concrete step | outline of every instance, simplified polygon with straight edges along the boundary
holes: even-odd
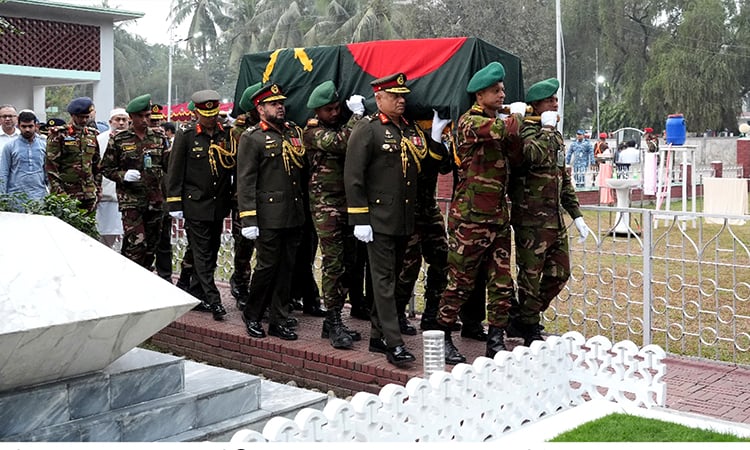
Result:
[[[236,417],[250,414],[259,409],[261,390],[261,380],[255,376],[193,362],[184,361],[184,391],[164,397],[143,402],[84,418],[39,428],[23,433],[3,437],[1,441],[103,442],[149,442],[163,439],[195,429],[209,428],[214,424]]]
[[[261,432],[269,420],[273,417],[279,416],[293,419],[299,410],[306,408],[311,408],[321,410],[326,406],[328,399],[327,395],[320,393],[270,381],[261,380],[261,402],[260,409],[254,412],[229,419],[206,427],[193,429],[161,440],[167,442],[207,441],[220,442],[228,442],[235,433],[242,429],[249,429]]]

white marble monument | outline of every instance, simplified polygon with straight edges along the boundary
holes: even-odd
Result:
[[[197,300],[157,276],[54,217],[0,212],[0,391],[71,377],[102,369],[163,328],[197,304]]]

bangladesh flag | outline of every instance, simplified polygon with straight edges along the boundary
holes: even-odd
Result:
[[[473,98],[464,90],[474,73],[494,60],[501,62],[506,70],[506,103],[524,100],[521,62],[519,58],[477,38],[451,38],[377,41],[344,45],[291,48],[245,55],[242,60],[235,92],[235,105],[237,105],[245,88],[257,82],[272,81],[280,85],[286,97],[287,117],[302,126],[314,113],[306,107],[308,96],[317,85],[327,80],[335,81],[342,101],[354,94],[364,95],[368,114],[376,110],[373,91],[369,83],[375,79],[399,72],[406,73],[407,85],[412,91],[407,97],[407,117],[417,120],[429,120],[433,117],[432,109],[438,110],[443,118],[449,116],[455,121],[471,106]],[[240,112],[236,108],[231,114],[236,117]]]

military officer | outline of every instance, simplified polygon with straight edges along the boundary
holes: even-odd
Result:
[[[248,289],[252,271],[251,266],[251,261],[254,250],[255,241],[244,237],[241,233],[242,227],[236,195],[232,207],[232,234],[234,242],[234,270],[230,280],[230,292],[235,299],[237,308],[243,310],[249,299]],[[248,128],[257,124],[259,119],[251,98],[260,88],[263,83],[259,82],[248,87],[244,90],[238,105],[244,113],[238,115],[230,131],[230,142],[233,149],[237,150],[241,136]]]
[[[244,308],[243,317],[249,336],[262,339],[266,334],[260,323],[264,312],[270,305],[268,334],[286,340],[296,340],[298,336],[293,329],[295,322],[289,315],[291,276],[302,226],[305,218],[300,172],[304,164],[305,152],[302,139],[302,130],[292,122],[287,120],[284,104],[285,97],[279,85],[268,82],[253,95],[252,100],[261,121],[257,125],[249,128],[241,137],[238,152],[238,198],[243,237],[255,240],[256,264],[249,288],[250,301]]]
[[[513,162],[509,195],[512,204],[511,221],[514,231],[516,252],[519,316],[512,321],[508,334],[521,335],[524,339],[524,345],[529,346],[534,340],[543,340],[541,334],[540,315],[562,289],[570,276],[570,265],[567,230],[563,215],[563,209],[573,218],[582,240],[590,232],[583,219],[569,173],[565,167],[565,152],[563,136],[557,130],[558,112],[558,100],[556,94],[560,82],[553,78],[536,83],[528,89],[525,100],[533,109],[533,114],[524,121],[522,132],[522,157]]]
[[[157,245],[159,241],[164,216],[163,205],[162,180],[164,176],[162,157],[168,148],[166,136],[160,129],[150,128],[151,94],[146,94],[135,98],[127,105],[126,109],[131,121],[129,128],[118,133],[111,137],[100,165],[102,174],[116,183],[119,208],[122,214],[123,230],[122,254],[145,268],[151,270]]]
[[[371,81],[378,111],[362,119],[354,126],[349,142],[345,163],[344,178],[350,224],[354,225],[354,236],[361,241],[366,242],[372,278],[374,299],[371,314],[369,351],[383,353],[390,363],[399,366],[413,362],[416,358],[406,349],[400,330],[395,298],[396,281],[401,270],[408,238],[414,231],[418,171],[428,150],[426,138],[418,126],[404,117],[406,102],[405,95],[411,91],[406,85],[406,77],[402,72]]]
[[[348,224],[344,183],[344,164],[348,142],[352,127],[364,114],[363,96],[353,96],[347,102],[353,114],[347,123],[342,120],[341,105],[338,92],[333,82],[329,80],[322,83],[313,90],[307,102],[307,107],[315,111],[315,116],[308,121],[304,131],[304,142],[310,165],[309,193],[311,214],[318,236],[322,259],[321,285],[327,316],[323,323],[321,337],[328,338],[333,348],[352,348],[354,340],[361,340],[361,334],[348,328],[342,322],[341,313],[349,287],[345,279],[347,253],[356,252],[352,226]]]
[[[45,166],[49,180],[50,192],[54,194],[66,194],[79,201],[81,208],[89,212],[94,212],[101,192],[101,174],[99,170],[100,153],[97,139],[98,129],[87,126],[91,113],[94,109],[93,101],[87,97],[81,97],[73,100],[68,104],[67,109],[71,116],[71,122],[64,127],[54,127],[48,128],[47,150]]]
[[[504,80],[505,70],[501,63],[493,62],[474,73],[465,90],[476,97],[474,104],[458,121],[456,159],[460,161],[456,189],[449,211],[449,223],[448,284],[440,303],[438,323],[445,332],[445,360],[448,365],[467,361],[452,342],[451,330],[457,320],[460,308],[468,301],[478,279],[486,280],[489,330],[485,356],[492,357],[500,350],[505,350],[503,331],[506,326],[514,290],[510,267],[511,237],[506,191],[509,173],[508,161],[518,149],[518,137],[526,107],[525,103],[519,102],[511,104],[511,114],[505,118],[497,117],[505,98]]]
[[[214,277],[224,220],[230,212],[232,195],[234,190],[233,182],[236,160],[228,141],[226,131],[218,121],[220,94],[212,90],[203,90],[194,93],[191,98],[195,105],[196,123],[187,125],[177,132],[170,156],[167,200],[172,218],[184,218],[189,244],[193,252],[194,265],[190,291],[202,296],[200,308],[211,312],[215,320],[222,320],[226,314]]]
[[[151,112],[150,127],[159,127],[165,120],[165,116],[163,113],[163,106],[156,104],[151,104]]]

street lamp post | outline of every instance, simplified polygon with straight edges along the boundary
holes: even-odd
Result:
[[[171,121],[172,86],[172,72],[174,49],[176,43],[186,41],[201,36],[201,32],[196,33],[193,35],[183,39],[174,40],[174,29],[170,25],[169,32],[169,41],[168,64],[168,82],[167,105],[167,121]]]
[[[599,85],[605,82],[604,76],[598,75],[595,80],[596,108],[596,123],[597,127],[596,135],[598,139],[600,132],[600,104]]]

